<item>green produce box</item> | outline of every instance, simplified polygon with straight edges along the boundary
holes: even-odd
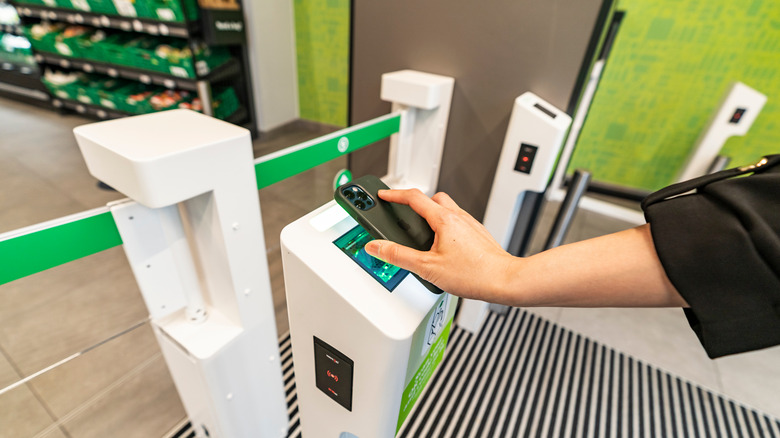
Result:
[[[112,0],[113,7],[118,15],[128,17],[137,17],[139,16],[136,8],[136,4],[141,0]],[[99,0],[102,1],[107,1],[105,0]]]
[[[39,51],[53,53],[58,53],[55,47],[56,37],[65,26],[61,23],[51,25],[34,25],[22,26],[22,30],[25,36],[29,41],[34,50]]]
[[[213,111],[214,117],[224,120],[234,114],[239,108],[240,104],[234,88],[230,87],[226,87],[222,89],[215,89],[213,96]]]
[[[129,83],[125,80],[113,78],[98,77],[81,87],[77,99],[82,102],[101,106],[112,109],[116,109],[116,103],[113,94],[116,90],[120,89]]]
[[[16,0],[14,4],[21,5],[26,5],[47,6],[56,6],[56,2],[51,0],[47,1],[39,0]]]
[[[57,7],[65,9],[69,9],[88,12],[92,12],[91,6],[87,0],[56,0]]]
[[[47,71],[41,79],[42,82],[51,93],[53,95],[62,99],[71,100],[78,100],[78,96],[80,92],[81,87],[89,81],[89,79],[87,75],[83,73],[72,73],[66,77],[71,79],[71,82],[55,82],[53,77],[49,74],[51,73]],[[62,80],[61,76],[59,79]]]
[[[194,98],[194,94],[188,91],[180,90],[167,90],[167,89],[153,95],[149,99],[149,103],[153,111],[161,111],[178,108],[182,104],[190,101]]]
[[[183,22],[196,20],[199,16],[199,9],[197,4],[197,0],[136,0],[135,7],[139,17],[169,22]]]
[[[23,27],[23,31],[30,42],[33,48],[37,51],[52,53],[68,57],[78,58],[82,57],[82,46],[78,40],[86,38],[94,31],[84,26],[68,25],[61,23],[51,25],[39,24]]]
[[[186,41],[169,38],[165,39],[140,36],[124,44],[122,48],[114,47],[113,50],[123,50],[125,55],[120,55],[115,62],[141,69],[159,72],[177,77],[194,79],[198,77],[207,75],[209,72],[230,60],[230,54],[228,50],[222,47],[212,48],[205,46],[197,46],[194,50],[187,45]]]
[[[111,15],[119,15],[117,8],[113,0],[80,0],[86,2],[92,13]],[[77,0],[70,0],[74,2]]]
[[[158,87],[151,87],[138,83],[133,83],[114,91],[113,96],[114,101],[117,110],[124,111],[133,114],[143,114],[153,112],[149,102],[149,98],[154,95]]]
[[[104,62],[108,61],[112,64],[129,66],[133,65],[132,55],[125,47],[126,44],[136,38],[135,34],[117,33],[100,38],[97,34],[87,42],[83,42],[91,47],[87,50],[84,50],[87,58]]]

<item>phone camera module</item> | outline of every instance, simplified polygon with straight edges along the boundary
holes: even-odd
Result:
[[[354,202],[354,204],[357,208],[361,210],[365,210],[366,208],[365,202],[358,200]]]

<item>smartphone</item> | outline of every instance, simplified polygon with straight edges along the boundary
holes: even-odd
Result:
[[[374,238],[388,240],[422,251],[430,250],[434,240],[434,233],[424,218],[418,215],[410,206],[383,201],[377,196],[378,190],[390,188],[374,175],[368,175],[345,184],[337,188],[334,194],[334,199],[343,208]],[[429,282],[412,273],[424,286],[434,293],[441,294],[442,290]]]

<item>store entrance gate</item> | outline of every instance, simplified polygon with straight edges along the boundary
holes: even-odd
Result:
[[[179,110],[91,124],[74,130],[91,174],[132,198],[118,201],[107,206],[1,235],[0,240],[0,285],[122,244],[145,301],[159,344],[197,436],[250,437],[287,436],[287,412],[259,209],[256,190],[391,136],[390,173],[383,179],[394,188],[417,187],[430,194],[435,190],[453,86],[453,79],[409,70],[383,74],[382,98],[393,103],[393,113],[252,161],[249,131],[190,111]],[[40,372],[5,389],[23,384]]]

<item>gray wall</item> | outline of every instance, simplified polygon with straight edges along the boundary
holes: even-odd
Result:
[[[478,218],[483,216],[514,99],[524,92],[531,91],[565,111],[568,107],[603,0],[570,0],[548,1],[512,0],[471,1],[461,0],[398,0],[388,1],[354,0],[353,5],[353,33],[350,94],[350,124],[359,123],[389,112],[390,105],[379,100],[381,74],[407,68],[454,77],[455,87],[438,189],[447,192],[465,209]],[[369,173],[385,175],[387,167],[387,144],[354,153],[351,158],[351,167],[356,177]]]

